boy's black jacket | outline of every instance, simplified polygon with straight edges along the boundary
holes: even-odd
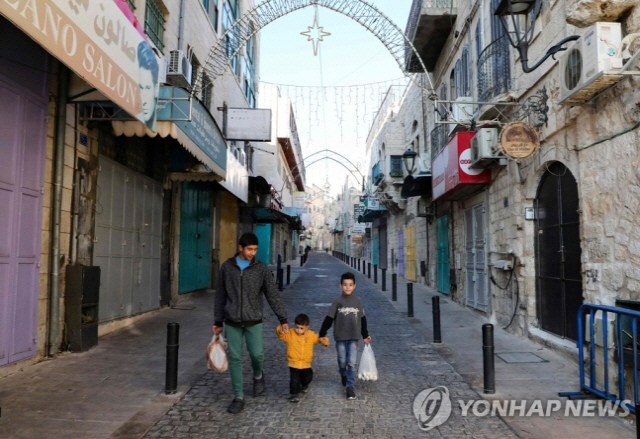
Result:
[[[221,327],[223,322],[235,326],[245,326],[260,323],[263,318],[263,305],[262,294],[264,294],[271,308],[279,320],[281,324],[287,323],[287,313],[270,270],[266,265],[254,258],[250,265],[242,271],[236,262],[236,255],[223,263],[221,267],[215,296],[214,315],[214,324]]]

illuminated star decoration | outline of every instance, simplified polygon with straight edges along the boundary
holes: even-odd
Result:
[[[322,27],[318,25],[318,13],[317,8],[314,15],[314,21],[312,26],[309,26],[307,32],[302,32],[299,34],[306,36],[308,41],[312,41],[313,45],[314,56],[317,56],[319,42],[323,41],[323,37],[331,35],[332,33],[324,32]]]

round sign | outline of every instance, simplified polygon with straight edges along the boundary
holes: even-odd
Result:
[[[514,159],[526,158],[535,152],[540,146],[537,133],[534,128],[527,124],[522,122],[515,122],[504,127],[501,134],[500,143],[501,148],[504,154]]]

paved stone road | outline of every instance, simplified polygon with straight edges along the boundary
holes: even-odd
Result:
[[[356,273],[356,294],[363,299],[379,373],[379,380],[374,382],[358,382],[356,386],[358,400],[348,401],[340,383],[333,340],[329,348],[316,347],[314,361],[314,380],[309,391],[297,405],[288,401],[288,374],[285,346],[275,335],[276,319],[265,303],[265,361],[266,395],[256,398],[251,397],[251,374],[248,357],[245,351],[245,409],[238,415],[230,415],[225,411],[231,399],[231,386],[229,373],[220,374],[208,371],[186,395],[144,437],[245,439],[250,438],[298,439],[307,438],[350,438],[354,437],[379,438],[508,438],[516,436],[501,419],[494,417],[462,417],[458,403],[452,402],[453,414],[444,424],[429,431],[421,430],[412,412],[413,400],[418,393],[427,388],[443,385],[448,387],[452,401],[481,399],[423,337],[414,330],[404,314],[398,313],[373,283],[361,274]],[[339,276],[350,268],[326,253],[312,253],[296,282],[283,293],[291,323],[296,314],[303,312],[311,316],[311,329],[318,331],[329,305],[339,292]]]

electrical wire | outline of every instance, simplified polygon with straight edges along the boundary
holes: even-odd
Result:
[[[498,284],[498,283],[491,272],[489,278],[493,284],[499,289],[504,291],[508,291],[511,284],[515,278],[515,292],[516,300],[512,315],[508,324],[504,327],[502,329],[506,330],[513,322],[517,313],[519,305],[519,283],[517,277],[514,273],[517,261],[517,257],[513,256],[513,264],[514,268],[510,270],[510,275],[505,286],[504,287]]]

